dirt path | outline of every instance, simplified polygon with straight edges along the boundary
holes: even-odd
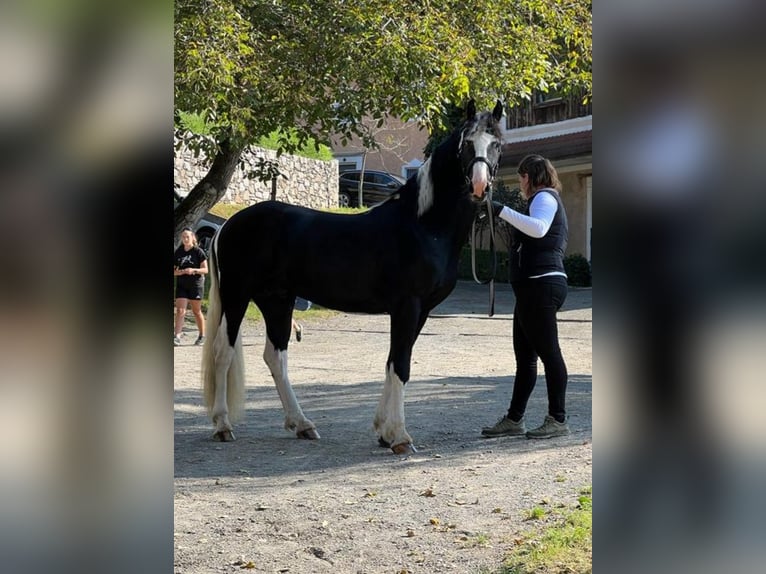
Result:
[[[408,429],[419,453],[401,458],[378,446],[370,424],[380,395],[389,340],[388,317],[344,314],[316,322],[304,321],[303,342],[290,344],[290,378],[305,414],[314,421],[323,439],[316,441],[298,440],[283,428],[283,412],[269,372],[262,360],[264,333],[259,323],[244,328],[248,400],[245,418],[235,425],[236,442],[223,444],[211,441],[212,426],[201,407],[200,349],[191,345],[193,333],[185,335],[186,346],[175,348],[175,573],[241,572],[338,573],[379,573],[492,572],[519,532],[528,527],[524,512],[539,504],[573,504],[581,487],[591,485],[592,290],[572,289],[560,318],[560,339],[570,375],[568,399],[572,436],[542,441],[514,438],[482,439],[479,430],[505,413],[510,397],[514,367],[511,336],[512,294],[508,285],[498,285],[495,317],[487,318],[487,287],[461,281],[451,296],[433,312],[414,348],[411,379],[406,387],[405,410]],[[538,425],[546,413],[545,383],[541,376],[527,410],[528,425]]]

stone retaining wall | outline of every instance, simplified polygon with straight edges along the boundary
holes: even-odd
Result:
[[[278,176],[276,199],[288,203],[320,209],[338,207],[338,160],[325,161],[284,154],[277,159],[276,151],[251,147],[243,155],[246,170],[255,170],[261,158],[278,162],[280,172],[286,177]],[[220,202],[224,203],[251,204],[270,199],[272,182],[263,183],[255,179],[247,179],[242,170],[238,169]],[[186,195],[204,176],[208,170],[202,157],[194,158],[193,153],[185,148],[175,151],[174,166],[174,180],[179,186],[178,190],[181,195]]]

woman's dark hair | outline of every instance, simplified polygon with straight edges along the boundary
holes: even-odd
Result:
[[[529,184],[533,190],[542,187],[552,188],[561,191],[561,184],[559,180],[555,169],[549,160],[537,154],[531,154],[524,157],[519,164],[518,171],[519,175],[527,174],[529,177]]]

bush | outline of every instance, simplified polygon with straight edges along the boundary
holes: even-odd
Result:
[[[476,254],[476,272],[480,280],[486,280],[491,277],[492,263],[492,259],[489,250],[481,249],[477,249]],[[470,244],[463,247],[460,255],[458,269],[458,278],[462,280],[474,280],[472,271],[471,248]],[[502,249],[498,249],[496,254],[497,258],[497,267],[494,279],[498,282],[509,282],[509,273],[508,269],[509,261],[508,252]]]
[[[573,286],[588,287],[592,285],[591,269],[590,264],[586,258],[580,254],[572,254],[565,257],[563,262],[568,279],[568,283]]]

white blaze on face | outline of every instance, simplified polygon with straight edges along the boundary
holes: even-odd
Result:
[[[488,166],[485,162],[479,161],[473,164],[471,176],[472,188],[473,194],[478,198],[482,198],[489,183],[489,170]],[[495,139],[487,132],[483,132],[468,139],[473,143],[474,149],[474,157],[480,157],[487,158],[490,145]]]

